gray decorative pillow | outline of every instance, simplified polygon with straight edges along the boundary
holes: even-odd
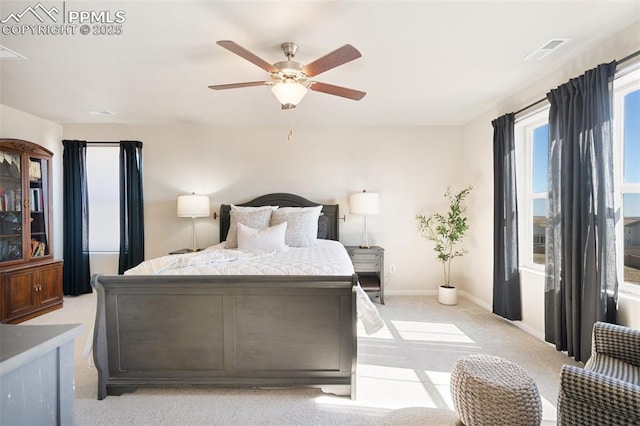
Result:
[[[317,239],[318,229],[318,221],[322,206],[308,207],[301,208],[289,207],[283,208],[273,211],[271,218],[271,225],[276,225],[287,221],[287,227],[285,237],[285,243],[292,247],[308,247],[314,245]]]
[[[323,214],[321,214],[318,221],[318,229],[317,238],[320,239],[329,239],[330,233],[330,224],[329,217]]]
[[[247,211],[243,210],[230,210],[230,225],[225,245],[225,248],[238,248],[237,239],[237,225],[240,223],[246,226],[257,229],[262,229],[268,227],[269,225],[272,213],[272,209],[262,209],[258,210],[251,210]]]

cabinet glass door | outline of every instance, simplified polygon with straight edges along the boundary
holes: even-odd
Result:
[[[29,192],[27,202],[29,209],[30,231],[30,257],[35,258],[45,256],[50,253],[49,240],[49,224],[48,175],[49,161],[38,157],[29,157]]]
[[[22,203],[23,202],[22,191],[23,186],[22,181],[21,154],[7,150],[0,150],[0,262],[19,260],[23,258],[23,247],[22,230],[23,226]]]

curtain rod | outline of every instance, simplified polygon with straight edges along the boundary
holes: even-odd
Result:
[[[63,138],[63,142],[75,142],[84,143],[88,146],[96,146],[98,145],[108,147],[119,147],[121,142],[117,141],[87,141],[75,139],[76,140],[64,139]]]
[[[125,140],[115,141],[87,141],[76,139],[75,140],[63,139],[63,141],[74,142],[83,142],[89,144],[116,144],[118,145],[123,142],[132,142],[143,143],[140,141]]]
[[[522,108],[514,113],[514,115],[517,115],[533,107],[546,101],[547,101],[547,97],[540,99]]]
[[[122,142],[136,142],[141,144],[142,146],[142,142],[138,141],[134,141],[124,140],[122,141],[84,141],[87,145],[88,146],[95,145],[99,145],[109,147],[120,147]]]
[[[107,145],[118,146],[120,145],[120,141],[87,141],[76,139],[77,140],[72,140],[64,139],[63,142],[82,142],[87,144],[88,145]]]
[[[118,147],[120,146],[120,142],[97,141],[86,141],[87,146],[93,146],[112,147]]]
[[[547,97],[540,99],[522,108],[514,113],[514,115],[517,115],[543,102],[547,101]],[[616,68],[621,64],[622,64],[631,60],[639,56],[640,56],[640,50],[637,51],[627,56],[626,56],[618,61],[617,60]]]
[[[640,55],[640,50],[637,51],[623,58],[616,62],[619,64],[629,61]]]

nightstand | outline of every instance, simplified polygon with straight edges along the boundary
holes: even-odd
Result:
[[[176,250],[169,253],[169,255],[171,255],[184,254],[197,252],[202,250],[203,249],[198,249],[194,250],[192,249],[185,248],[177,250]]]
[[[357,246],[345,246],[350,257],[359,280],[360,285],[367,293],[372,298],[378,297],[381,304],[384,304],[384,248],[377,246],[373,246],[369,248],[361,248]]]

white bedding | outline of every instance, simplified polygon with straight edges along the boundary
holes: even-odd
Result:
[[[177,255],[170,255],[148,260],[125,272],[126,275],[352,275],[354,271],[352,263],[343,245],[337,241],[327,240],[319,240],[311,247],[289,247],[284,250],[262,251],[252,251],[224,248],[224,243],[212,246],[200,252]],[[357,286],[357,305],[358,317],[362,322],[368,335],[383,327],[384,323],[377,310],[363,289]]]

